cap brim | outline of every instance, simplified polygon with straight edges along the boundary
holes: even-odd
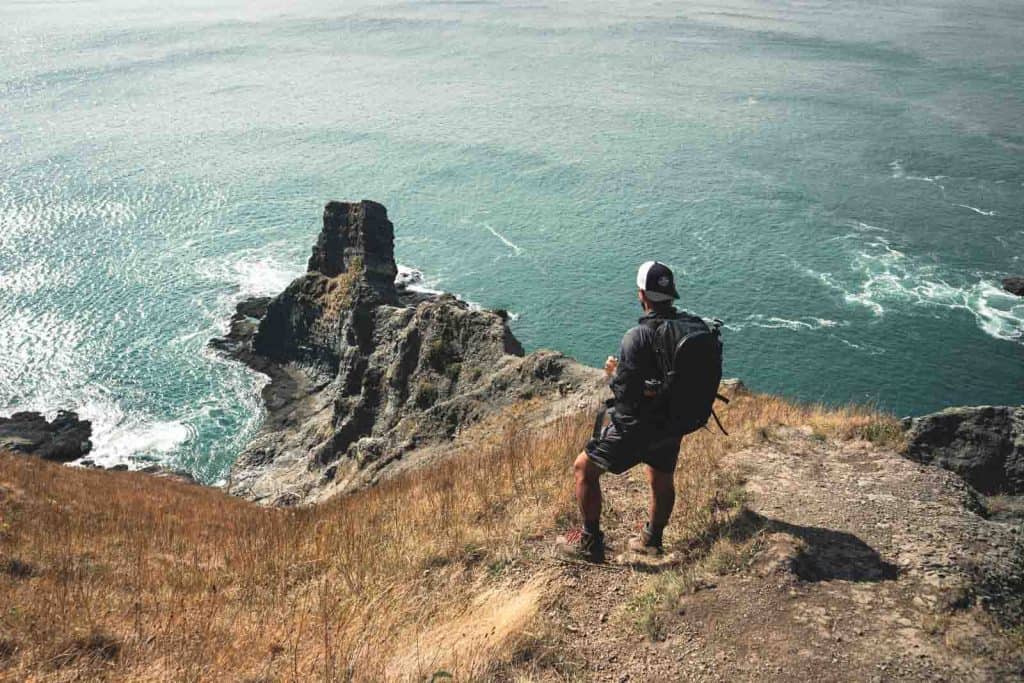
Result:
[[[653,302],[661,302],[670,301],[678,298],[677,294],[672,295],[663,293],[646,290],[643,290],[647,299]]]

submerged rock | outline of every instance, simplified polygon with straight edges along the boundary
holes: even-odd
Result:
[[[1024,277],[1007,277],[1002,280],[1003,287],[1006,291],[1018,296],[1024,297]]]
[[[937,413],[904,420],[908,443],[906,455],[915,461],[939,466],[954,471],[979,491],[987,494],[1024,492],[1024,407],[1011,407],[983,406],[949,408]]]
[[[62,462],[70,462],[85,456],[92,448],[91,438],[92,426],[89,420],[80,420],[77,414],[71,411],[60,411],[51,423],[39,412],[18,412],[7,418],[0,417],[0,449],[25,454],[37,456],[47,460]]]
[[[354,203],[330,202],[325,206],[322,229],[309,260],[309,271],[268,302],[243,302],[232,320],[230,333],[212,344],[271,377],[262,395],[268,413],[262,430],[237,459],[229,480],[229,492],[267,503],[294,504],[371,484],[388,472],[392,463],[423,444],[440,442],[512,401],[594,383],[599,374],[555,352],[541,351],[524,357],[522,347],[507,326],[507,313],[479,310],[449,294],[431,295],[395,286],[394,230],[384,207],[368,200]]]

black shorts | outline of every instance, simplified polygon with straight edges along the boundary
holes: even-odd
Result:
[[[673,473],[676,467],[682,436],[676,434],[668,435],[647,430],[622,430],[610,419],[608,423],[601,431],[600,437],[590,439],[586,445],[585,451],[590,460],[600,468],[612,474],[621,474],[642,462],[663,473]]]

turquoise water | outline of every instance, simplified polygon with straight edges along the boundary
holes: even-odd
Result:
[[[637,263],[655,257],[677,268],[685,308],[726,320],[727,371],[757,388],[817,402],[873,401],[902,415],[953,404],[1024,401],[1024,302],[999,292],[998,278],[1024,270],[1024,4],[1014,1],[804,2],[410,2],[389,4],[309,2],[157,2],[98,0],[91,2],[7,2],[0,4],[0,410],[76,408],[96,422],[96,458],[105,463],[151,459],[175,463],[215,482],[260,423],[259,378],[205,350],[240,297],[278,291],[303,269],[325,200],[371,198],[386,203],[397,229],[397,260],[423,271],[430,285],[518,314],[513,328],[528,348],[555,347],[596,365],[639,313],[632,288]]]

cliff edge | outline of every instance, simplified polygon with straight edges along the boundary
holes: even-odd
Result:
[[[355,490],[436,453],[436,447],[479,420],[516,401],[552,394],[569,402],[586,402],[598,388],[599,373],[555,352],[543,350],[527,355],[509,328],[507,313],[477,309],[449,294],[430,295],[395,285],[394,228],[383,205],[367,201],[327,203],[322,226],[305,273],[274,298],[240,302],[227,335],[212,344],[271,378],[262,395],[268,413],[263,428],[233,465],[228,491],[265,504],[286,505],[313,502],[333,494]]]

